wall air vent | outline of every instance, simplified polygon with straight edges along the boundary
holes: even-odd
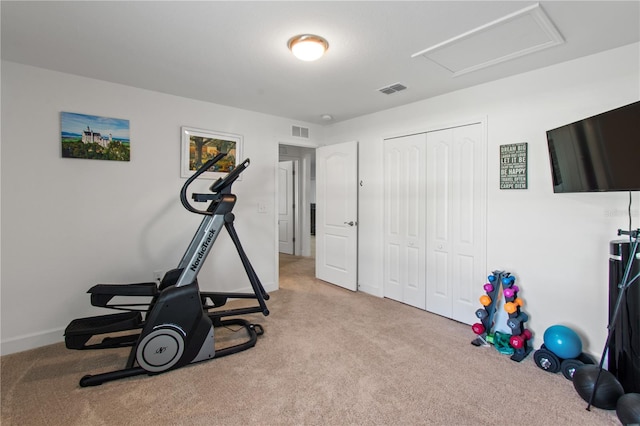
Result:
[[[292,136],[297,137],[309,139],[309,128],[302,127],[293,125],[295,126],[292,126]]]
[[[397,83],[378,89],[379,92],[389,95],[406,89],[407,87],[400,83]]]

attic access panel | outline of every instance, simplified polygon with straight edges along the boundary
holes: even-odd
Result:
[[[487,67],[561,44],[564,40],[551,21],[538,4],[534,4],[436,45],[411,55],[412,58],[422,56],[436,63],[453,73],[454,77]]]

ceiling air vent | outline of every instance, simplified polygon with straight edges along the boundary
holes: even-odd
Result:
[[[398,83],[396,83],[391,85],[378,89],[379,92],[389,95],[406,89],[407,87],[402,84]]]
[[[302,127],[293,125],[295,126],[292,126],[292,136],[297,137],[305,138],[308,139],[309,137],[309,128]]]

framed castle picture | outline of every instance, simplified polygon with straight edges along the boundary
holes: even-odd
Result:
[[[73,158],[120,161],[130,161],[130,131],[129,120],[66,112],[61,112],[61,152],[63,158]]]
[[[181,127],[182,140],[181,147],[181,177],[189,177],[207,161],[211,159],[221,152],[227,154],[222,160],[218,162],[208,171],[202,174],[202,178],[217,179],[224,176],[236,167],[241,156],[243,138],[241,135],[200,129],[188,127]]]

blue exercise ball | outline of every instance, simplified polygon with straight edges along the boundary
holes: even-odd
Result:
[[[553,325],[546,330],[544,334],[544,343],[547,349],[554,353],[557,357],[564,359],[570,359],[577,358],[582,352],[582,343],[580,338],[577,333],[568,327],[560,325]]]

